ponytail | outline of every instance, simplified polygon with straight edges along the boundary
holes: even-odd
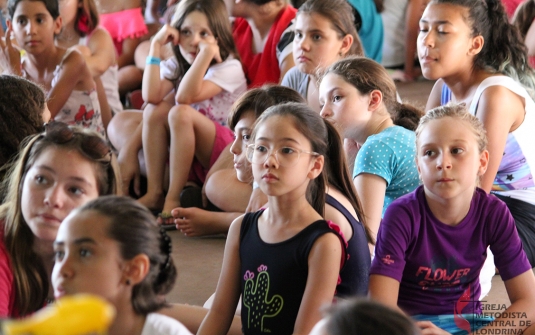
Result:
[[[507,16],[500,0],[433,0],[434,3],[447,3],[461,6],[468,9],[468,24],[472,29],[472,36],[476,36],[481,35],[484,39],[484,45],[482,50],[475,58],[475,67],[494,73],[500,73],[508,76],[519,82],[525,87],[532,98],[535,98],[535,71],[528,65],[527,49],[517,28],[508,22]]]
[[[326,156],[324,170],[326,174],[329,185],[333,187],[344,195],[349,201],[355,210],[358,219],[362,224],[365,230],[366,236],[368,243],[375,244],[369,228],[366,223],[366,219],[364,213],[349,171],[347,161],[340,134],[333,124],[325,118],[324,120],[328,135],[328,158]]]
[[[395,101],[392,107],[388,108],[388,105],[387,107],[390,112],[392,120],[394,124],[400,126],[409,130],[413,131],[417,128],[420,119],[424,114],[421,110],[409,104],[401,103]]]

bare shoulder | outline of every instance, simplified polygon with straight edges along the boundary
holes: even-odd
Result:
[[[438,79],[433,86],[433,87],[430,93],[426,106],[426,111],[439,106],[442,104],[441,101],[441,96],[444,83],[442,79]]]

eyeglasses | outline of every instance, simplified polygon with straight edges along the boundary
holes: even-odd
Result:
[[[274,152],[266,147],[262,145],[251,144],[247,146],[246,156],[249,162],[253,164],[264,164],[269,157],[274,154],[275,158],[280,166],[285,167],[291,167],[295,165],[299,160],[300,156],[302,153],[316,156],[320,155],[317,153],[298,149],[290,147],[283,147],[279,148]]]
[[[62,122],[52,121],[45,124],[45,132],[44,137],[56,144],[64,144],[74,139],[78,135],[80,137],[81,142],[80,142],[82,150],[92,159],[101,159],[111,154],[110,148],[105,140],[98,135],[89,134],[80,132],[76,132],[68,125]]]

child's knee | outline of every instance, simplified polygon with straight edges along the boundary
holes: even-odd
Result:
[[[180,104],[171,108],[168,115],[168,120],[170,125],[184,125],[192,123],[192,112],[199,113],[188,105],[184,105]]]
[[[161,102],[157,104],[147,104],[143,112],[143,120],[147,122],[152,123],[156,122],[158,123],[167,122],[169,110],[170,106],[165,102]]]

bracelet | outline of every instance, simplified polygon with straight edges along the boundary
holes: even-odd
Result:
[[[146,61],[146,65],[160,65],[161,59],[157,57],[149,56],[147,56]]]

